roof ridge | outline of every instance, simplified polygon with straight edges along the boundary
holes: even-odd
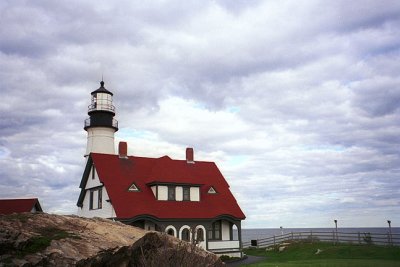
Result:
[[[38,200],[38,197],[19,197],[15,198],[0,198],[0,202],[2,200]]]

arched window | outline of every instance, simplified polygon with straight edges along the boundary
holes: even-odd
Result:
[[[176,236],[176,230],[174,226],[170,225],[167,227],[166,226],[165,232],[169,235],[177,237]]]
[[[198,228],[197,231],[197,241],[199,242],[204,241],[204,232],[202,228]]]
[[[230,231],[231,232],[230,235],[230,240],[238,240],[238,229],[236,225],[234,224],[233,223]]]
[[[167,232],[168,235],[174,236],[175,234],[174,235],[174,231],[171,227]]]
[[[189,242],[190,240],[190,233],[189,229],[186,228],[182,230],[182,240]]]

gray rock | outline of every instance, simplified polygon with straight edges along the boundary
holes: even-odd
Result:
[[[104,219],[96,218],[82,218],[75,216],[52,215],[43,213],[24,213],[15,215],[0,216],[0,267],[5,266],[86,266],[191,266],[224,266],[216,255],[203,250],[197,246],[157,232],[147,232],[141,229]]]

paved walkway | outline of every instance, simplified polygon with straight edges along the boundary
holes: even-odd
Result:
[[[241,266],[246,264],[250,264],[259,262],[264,260],[267,258],[263,257],[253,256],[247,255],[247,258],[237,261],[229,263],[226,264],[226,266],[232,267],[236,267]]]

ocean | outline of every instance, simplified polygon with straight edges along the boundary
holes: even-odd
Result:
[[[283,228],[282,230],[279,228],[265,228],[261,229],[242,229],[242,242],[250,242],[251,240],[260,239],[271,237],[275,235],[276,236],[293,232],[333,232],[336,230],[333,228]],[[377,227],[375,228],[338,228],[338,233],[369,233],[386,234],[390,231],[388,227]],[[392,227],[391,230],[392,234],[396,234],[400,235],[400,227]],[[233,234],[235,241],[237,238],[237,231],[234,230]]]

